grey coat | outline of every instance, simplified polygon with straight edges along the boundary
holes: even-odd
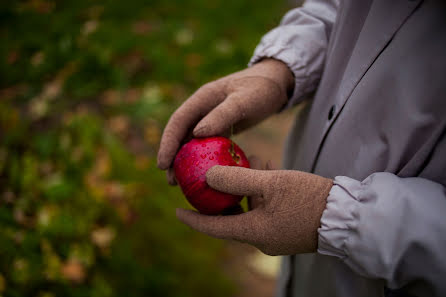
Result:
[[[429,296],[446,296],[446,14],[446,2],[439,0],[361,0],[330,1],[312,0],[286,14],[279,26],[263,37],[254,54],[251,64],[264,57],[273,57],[286,63],[294,73],[296,82],[294,93],[288,105],[305,104],[303,111],[298,115],[287,142],[284,167],[288,169],[304,170],[335,179],[321,222],[318,253],[285,257],[278,289],[278,296]],[[303,100],[315,93],[312,100]]]

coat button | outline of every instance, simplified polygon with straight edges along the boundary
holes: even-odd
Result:
[[[328,116],[328,120],[331,120],[333,117],[335,113],[335,107],[336,109],[335,105],[332,105],[329,111]]]

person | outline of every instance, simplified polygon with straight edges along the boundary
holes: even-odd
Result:
[[[285,255],[278,284],[277,296],[446,296],[446,84],[444,80],[446,68],[446,2],[438,0],[343,0],[308,0],[300,7],[288,12],[277,27],[263,37],[246,69],[209,83],[197,90],[171,117],[163,133],[158,156],[158,167],[167,170],[170,183],[175,182],[170,168],[177,149],[191,130],[195,138],[224,134],[233,126],[240,131],[257,123],[272,114],[300,103],[305,106],[297,116],[287,140],[283,171],[260,167],[258,160],[252,160],[254,169],[214,166],[205,175],[210,186],[220,191],[252,197],[252,209],[242,214],[223,216],[208,216],[182,209],[177,210],[177,218],[193,228],[216,238],[231,239],[251,244],[270,255]]]

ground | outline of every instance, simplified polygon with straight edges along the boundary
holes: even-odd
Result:
[[[240,289],[240,296],[271,296],[274,284],[269,262],[270,258],[259,258],[252,248],[216,240],[190,229],[175,218],[175,208],[189,206],[178,188],[167,186],[164,172],[156,168],[156,155],[162,130],[174,110],[202,84],[245,67],[262,35],[277,25],[281,17],[289,8],[286,2],[265,0],[163,1],[89,1],[24,0],[0,2],[0,167],[0,296],[90,296],[94,297],[131,296],[195,297],[200,296],[234,296],[236,291],[228,278],[237,277],[236,284]],[[248,154],[254,153],[279,165],[286,124],[278,117],[236,138]],[[249,293],[258,288],[262,292]]]

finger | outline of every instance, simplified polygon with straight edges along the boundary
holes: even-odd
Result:
[[[246,113],[243,109],[243,104],[239,104],[242,100],[237,93],[233,93],[228,96],[222,103],[217,106],[204,117],[196,126],[193,131],[194,137],[207,137],[216,135],[220,135],[224,133],[229,130],[231,126],[238,122]]]
[[[253,169],[257,169],[261,170],[264,169],[262,165],[262,163],[259,157],[255,156],[256,155],[252,155],[248,157],[249,163],[251,168]]]
[[[268,177],[267,171],[231,166],[221,166],[217,165],[209,169],[206,174],[206,181],[209,186],[219,191],[236,195],[247,196],[260,196],[262,193]]]
[[[237,215],[219,216],[209,216],[198,213],[194,211],[182,209],[176,209],[176,215],[178,219],[187,225],[196,230],[212,237],[224,239],[232,239],[245,242],[252,242],[256,237],[256,229],[254,228],[258,220],[255,212],[250,212]]]
[[[181,143],[186,136],[188,132],[199,119],[205,115],[216,106],[224,99],[224,94],[219,89],[219,85],[216,83],[211,83],[200,88],[173,113],[168,122],[163,132],[160,143],[160,147],[158,153],[158,167],[161,169],[166,170],[171,164],[176,153],[179,148]]]
[[[265,167],[266,170],[274,170],[276,169],[274,165],[271,160],[268,160]]]
[[[168,184],[173,185],[177,185],[177,180],[176,182],[175,174],[173,168],[171,168],[171,167],[167,169],[166,174],[167,179],[168,183]]]
[[[249,196],[248,198],[247,196],[248,208],[250,211],[259,207],[262,203],[262,198],[259,196]],[[261,161],[257,156],[253,155],[248,158],[250,165],[252,169],[258,169],[260,170],[264,169]]]
[[[264,199],[260,196],[249,196],[248,199],[248,209],[251,211],[260,207],[263,205],[264,205]]]

